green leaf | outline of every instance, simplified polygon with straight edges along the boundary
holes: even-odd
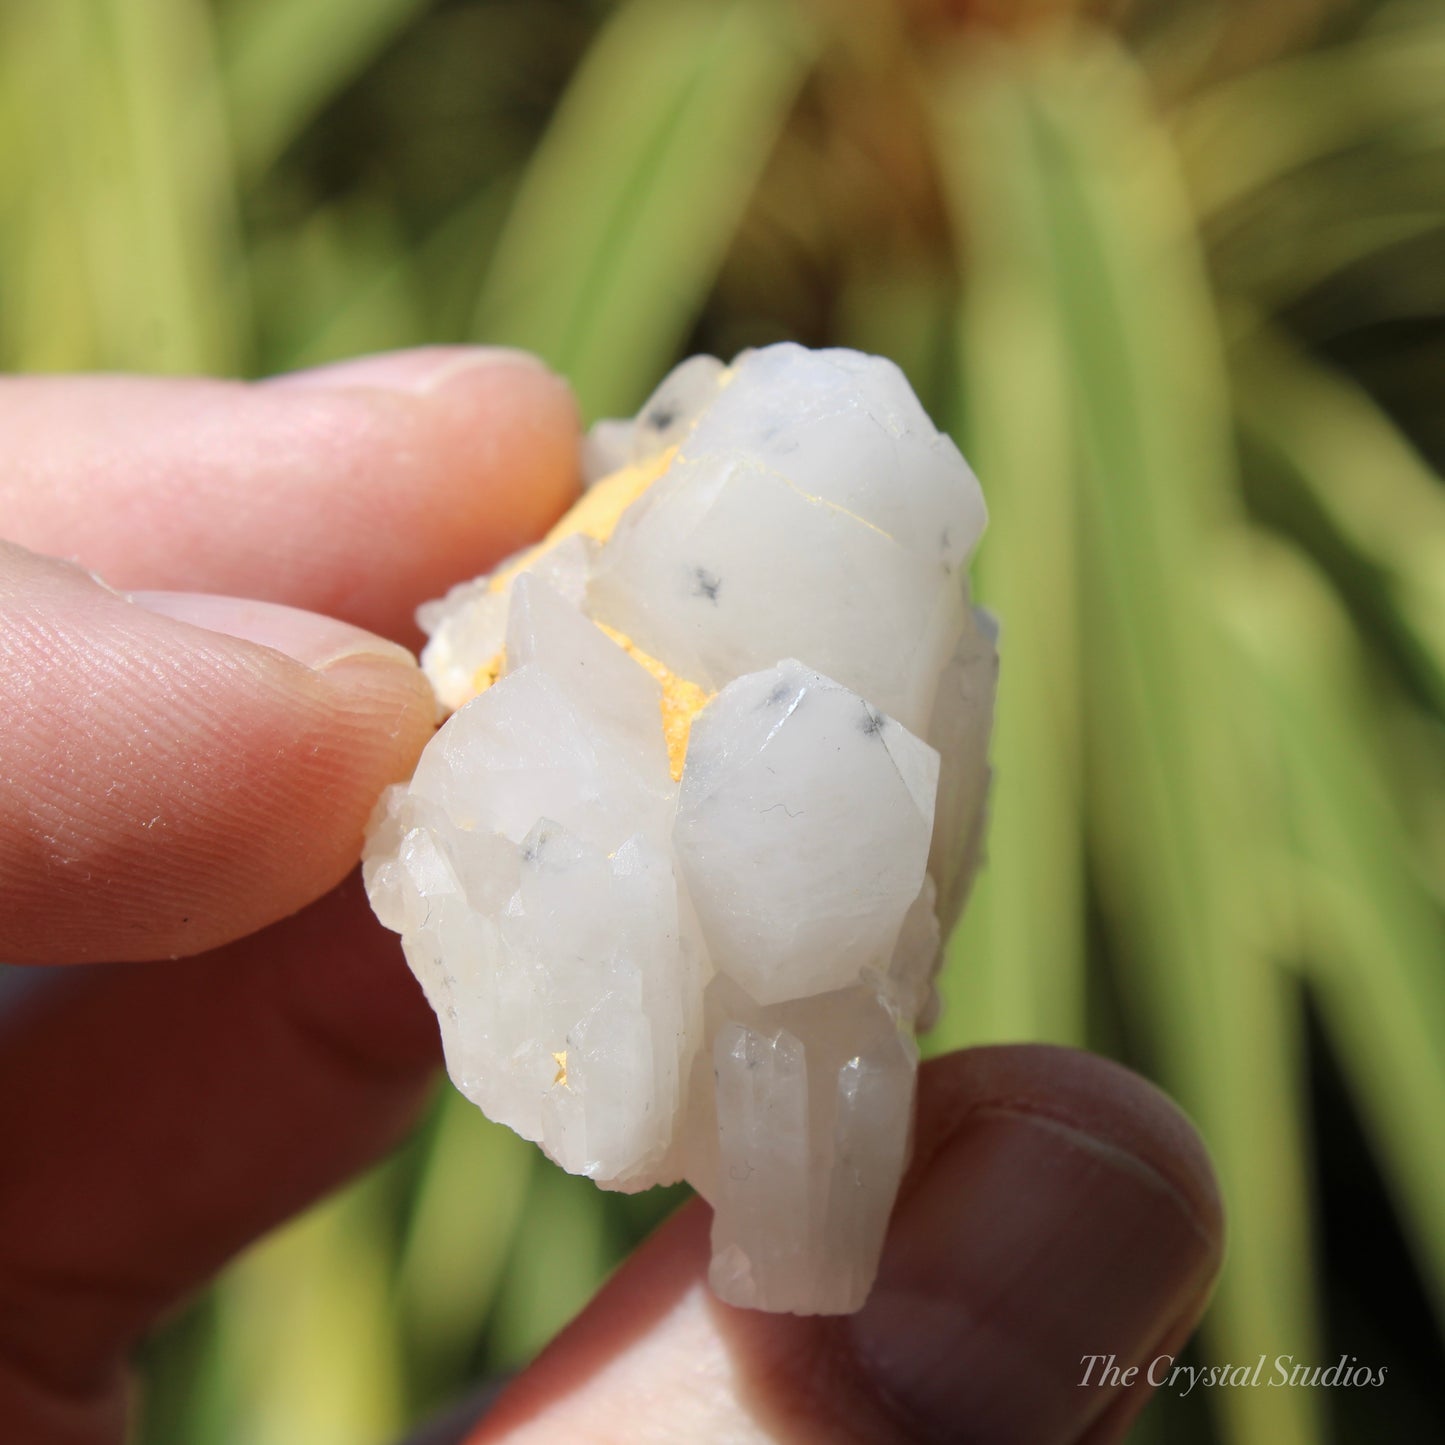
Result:
[[[265,1445],[283,1440],[311,1445],[390,1445],[406,1426],[399,1343],[390,1292],[391,1233],[380,1176],[372,1175],[271,1235],[233,1268],[219,1286],[219,1326],[223,1377],[218,1387],[229,1401],[223,1445]]]
[[[590,1179],[569,1175],[549,1164],[534,1170],[523,1217],[497,1306],[491,1335],[492,1357],[500,1369],[524,1366],[589,1301],[616,1260],[607,1229],[605,1202]]]
[[[1172,126],[1197,212],[1206,221],[1263,193],[1311,166],[1355,151],[1366,162],[1384,146],[1397,145],[1420,127],[1445,120],[1445,20],[1435,6],[1417,6],[1397,24],[1378,25],[1345,42],[1248,71],[1232,81],[1209,88],[1187,101]]]
[[[1196,1118],[1216,1158],[1231,1215],[1231,1255],[1206,1324],[1208,1348],[1215,1360],[1253,1358],[1286,1340],[1307,1352],[1317,1333],[1299,1059],[1297,999],[1271,950],[1270,907],[1257,861],[1277,826],[1260,720],[1253,715],[1202,585],[1212,543],[1236,516],[1236,486],[1217,328],[1173,154],[1130,62],[1103,39],[1076,38],[1022,72],[1035,134],[1031,164],[1046,207],[1054,306],[1064,339],[1083,479],[1081,667],[1086,725],[1086,809],[1093,867],[1129,1019],[1158,1075]],[[1231,1438],[1246,1445],[1317,1440],[1318,1405],[1303,1392],[1234,1391],[1221,1401]]]
[[[1046,183],[1038,164],[1026,82],[1002,53],[990,53],[954,70],[936,108],[941,154],[967,282],[958,334],[962,390],[953,409],[987,493],[991,522],[973,572],[977,597],[1002,619],[1000,684],[991,754],[995,775],[984,869],[953,941],[940,987],[947,1008],[929,1048],[1020,1038],[1083,1043],[1084,955],[1078,527],[1078,482],[1065,343],[1050,267]]]
[[[537,1155],[536,1148],[504,1127],[487,1120],[476,1106],[449,1087],[439,1100],[435,1126],[418,1186],[398,1274],[396,1297],[410,1352],[422,1377],[445,1386],[460,1377],[475,1352],[494,1305],[508,1258],[512,1255]]]
[[[259,362],[263,371],[284,371],[319,365],[355,355],[429,343],[432,339],[423,320],[417,257],[410,252],[391,208],[364,200],[332,207],[317,207],[304,228],[282,230],[254,248],[252,266],[256,296],[267,321]]]
[[[1245,433],[1277,468],[1275,509],[1330,569],[1366,626],[1387,640],[1418,694],[1445,718],[1445,485],[1374,401],[1351,381],[1314,363],[1269,329],[1258,327],[1241,342],[1235,364],[1236,402]]]
[[[325,104],[364,68],[424,7],[426,0],[250,0],[226,7],[223,37],[224,76],[239,171],[250,182],[264,172]]]
[[[587,54],[525,176],[483,290],[475,326],[481,339],[534,349],[572,380],[588,416],[632,411],[664,372],[698,313],[808,65],[809,47],[791,6],[750,0],[632,0],[620,8]]]
[[[1368,674],[1347,617],[1314,570],[1281,547],[1256,545],[1221,576],[1220,600],[1239,644],[1254,668],[1251,685],[1273,705],[1294,817],[1299,948],[1329,1036],[1362,1110],[1445,1332],[1445,1152],[1422,1142],[1437,1138],[1445,1101],[1445,921],[1426,886],[1381,754],[1388,745],[1377,706],[1378,682]]]
[[[214,48],[209,7],[200,0],[160,0],[141,6],[118,0],[58,0],[6,24],[20,58],[7,67],[6,87],[18,86],[18,119],[6,168],[25,179],[25,201],[16,238],[19,306],[8,322],[9,348],[16,366],[234,372],[243,362],[248,325],[228,148],[216,96]]]

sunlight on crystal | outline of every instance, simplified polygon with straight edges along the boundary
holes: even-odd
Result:
[[[687,1178],[714,1207],[712,1287],[730,1303],[777,1311],[841,1313],[858,1309],[869,1290],[906,1157],[917,1059],[912,1030],[937,1014],[933,979],[980,852],[996,662],[993,620],[969,607],[965,566],[987,520],[979,485],[953,443],[933,427],[898,368],[880,358],[782,344],[743,354],[730,366],[697,356],[673,371],[632,422],[602,422],[583,445],[591,488],[541,545],[423,609],[424,667],[449,717],[408,783],[389,790],[370,829],[364,876],[377,915],[396,932],[439,1020],[450,1074],[461,1092],[569,1170],[626,1192]]]

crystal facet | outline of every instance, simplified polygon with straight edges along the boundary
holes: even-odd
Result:
[[[423,609],[424,665],[448,718],[407,783],[387,791],[369,832],[364,875],[378,917],[401,935],[407,958],[438,1015],[450,1074],[462,1092],[569,1170],[627,1192],[686,1177],[714,1206],[712,1287],[731,1303],[778,1311],[837,1314],[859,1308],[871,1284],[906,1155],[917,1059],[912,1030],[937,1013],[933,976],[980,855],[997,653],[993,619],[968,606],[965,565],[986,521],[979,485],[951,441],[933,428],[898,368],[879,358],[784,344],[742,354],[731,366],[696,356],[669,375],[633,421],[600,423],[583,447],[591,489],[541,545]]]

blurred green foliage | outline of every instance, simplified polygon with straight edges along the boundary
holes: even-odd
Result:
[[[1030,1037],[1082,1043],[1126,1058],[1182,1099],[1213,1147],[1231,1208],[1231,1256],[1199,1348],[1214,1360],[1375,1354],[1399,1383],[1367,1402],[1302,1391],[1236,1390],[1151,1406],[1139,1436],[1252,1444],[1445,1437],[1434,1363],[1445,1306],[1445,861],[1445,411],[1438,406],[1445,336],[1445,11],[1428,3],[994,5],[933,0],[326,0],[5,0],[0,5],[0,363],[11,369],[117,368],[259,374],[374,348],[478,338],[531,346],[573,377],[589,417],[632,410],[677,356],[788,337],[887,351],[976,462],[993,510],[976,590],[1005,620],[990,862],[948,958],[948,1011],[931,1047]],[[145,1445],[360,1445],[387,1440],[480,1375],[525,1363],[672,1199],[606,1197],[554,1170],[447,1092],[423,1133],[381,1169],[254,1250],[149,1349]]]

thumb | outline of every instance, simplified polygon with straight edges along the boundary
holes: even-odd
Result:
[[[79,568],[0,542],[0,906],[0,956],[12,961],[129,960],[190,954],[231,941],[299,909],[337,883],[355,863],[369,810],[385,785],[406,775],[434,725],[432,695],[410,655],[392,643],[331,619],[270,604],[180,593],[118,594]]]
[[[1101,1445],[1120,1440],[1156,1382],[1148,1364],[1179,1349],[1202,1312],[1221,1258],[1223,1228],[1213,1170],[1199,1138],[1178,1108],[1140,1077],[1093,1055],[1048,1046],[994,1046],[931,1059],[920,1071],[915,1157],[892,1218],[877,1285],[863,1310],[852,1317],[799,1317],[733,1309],[706,1289],[708,1212],[699,1202],[689,1206],[652,1237],[466,1438],[467,1445],[536,1445],[559,1440],[605,1445],[720,1439],[743,1445],[805,1445],[822,1439],[845,1445]],[[1110,1363],[1087,1376],[1091,1356]]]

